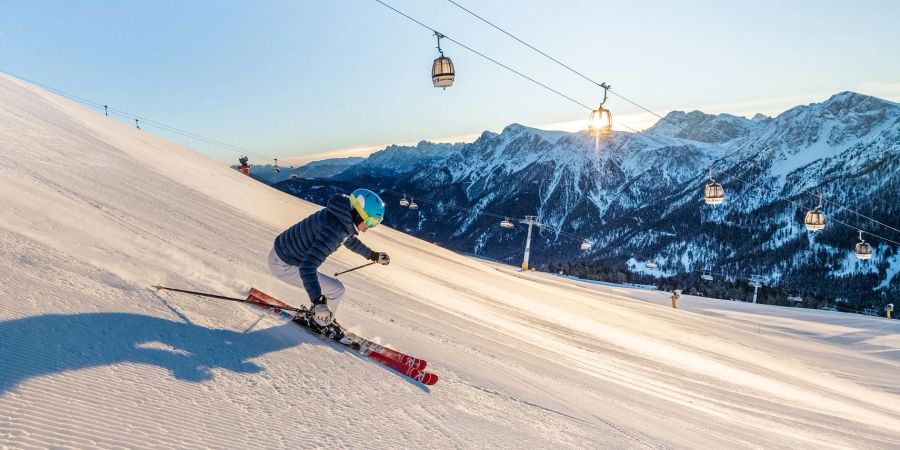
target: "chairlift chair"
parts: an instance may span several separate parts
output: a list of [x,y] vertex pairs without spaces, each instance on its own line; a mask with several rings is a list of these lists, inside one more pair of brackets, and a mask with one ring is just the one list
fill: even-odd
[[404,193],[404,195],[403,197],[399,202],[400,206],[407,207],[411,204],[409,202],[406,198]]
[[507,218],[504,218],[500,223],[501,228],[510,229],[514,228],[514,224]]
[[414,199],[411,199],[408,206],[410,210],[416,210],[418,209],[418,205],[415,203]]
[[658,266],[657,265],[654,261],[650,260],[649,260],[645,263],[645,267],[649,268],[650,269],[654,269]]
[[581,244],[579,248],[583,251],[589,250],[592,246],[591,242],[585,239]]
[[707,271],[703,271],[701,278],[702,279],[706,281],[712,281],[715,279],[714,278],[711,273],[712,272]]

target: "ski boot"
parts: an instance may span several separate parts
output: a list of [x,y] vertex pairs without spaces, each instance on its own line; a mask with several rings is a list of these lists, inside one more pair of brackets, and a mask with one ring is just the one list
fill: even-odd
[[339,323],[335,320],[331,324],[324,326],[318,324],[311,311],[305,311],[296,315],[292,320],[304,327],[329,339],[346,344],[350,344],[353,343],[352,339],[346,336],[346,335]]

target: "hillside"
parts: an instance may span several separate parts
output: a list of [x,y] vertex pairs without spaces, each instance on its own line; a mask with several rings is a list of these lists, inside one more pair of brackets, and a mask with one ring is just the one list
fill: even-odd
[[[391,253],[392,265],[359,270],[341,277],[349,289],[338,316],[354,331],[428,359],[442,381],[429,389],[247,306],[154,292],[148,286],[159,283],[240,297],[253,285],[298,305],[306,301],[304,293],[269,276],[265,260],[275,235],[318,207],[266,186],[211,159],[0,74],[0,177],[0,448],[302,448],[325,447],[392,448],[897,448],[900,444],[900,322],[818,311],[804,311],[685,297],[674,311],[665,293],[595,286],[543,274],[524,273],[463,257],[393,229],[381,226],[362,237],[371,247]],[[328,273],[365,262],[343,249],[322,267]]]

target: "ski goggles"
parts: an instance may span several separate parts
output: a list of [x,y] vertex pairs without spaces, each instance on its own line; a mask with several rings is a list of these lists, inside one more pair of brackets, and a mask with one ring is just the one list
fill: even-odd
[[363,217],[363,222],[366,226],[368,228],[372,228],[378,225],[383,220],[380,218],[368,216],[364,217],[361,214],[361,217]]
[[368,228],[372,228],[376,226],[382,222],[382,218],[370,216],[365,211],[354,197],[349,196],[351,204],[362,219],[364,224]]

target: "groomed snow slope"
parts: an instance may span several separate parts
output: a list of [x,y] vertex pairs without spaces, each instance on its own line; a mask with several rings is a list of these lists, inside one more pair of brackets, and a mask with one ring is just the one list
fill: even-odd
[[[147,287],[158,283],[240,296],[252,285],[300,305],[307,296],[267,274],[265,258],[276,234],[318,208],[274,190],[205,157],[0,74],[0,441],[0,447],[271,448],[337,447],[376,448],[434,447],[447,448],[722,448],[899,447],[900,438],[900,321],[686,298],[672,311],[664,294],[591,285],[540,274],[524,274],[465,258],[392,230],[379,227],[362,237],[371,247],[391,253],[392,265],[367,268],[342,276],[349,290],[339,315],[355,331],[424,358],[442,378],[431,390],[246,306],[155,292]],[[343,249],[323,267],[327,273],[365,262]]]

